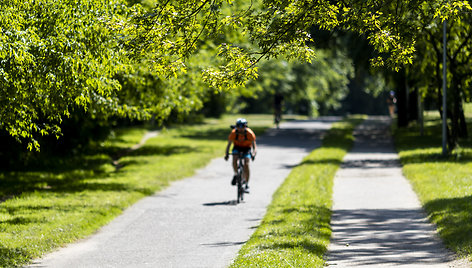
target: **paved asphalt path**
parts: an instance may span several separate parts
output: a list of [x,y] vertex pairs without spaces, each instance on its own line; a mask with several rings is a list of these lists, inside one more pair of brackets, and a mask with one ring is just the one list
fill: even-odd
[[258,137],[258,156],[251,166],[250,194],[245,195],[245,202],[235,205],[236,190],[230,183],[232,172],[230,161],[225,162],[223,158],[224,147],[222,149],[222,157],[214,160],[206,167],[198,171],[195,176],[174,183],[165,190],[155,195],[143,199],[128,209],[119,217],[94,235],[35,261],[30,267],[179,267],[226,267],[231,263],[240,248],[249,238],[263,217],[274,192],[289,173],[308,153],[320,145],[322,135],[337,118],[322,118],[317,120],[298,122],[288,122],[281,125],[281,129],[269,131],[267,135]]
[[470,263],[463,260],[454,261],[454,256],[445,249],[438,237],[433,226],[429,224],[418,200],[409,183],[403,176],[397,154],[394,149],[391,136],[389,132],[390,119],[383,117],[371,117],[358,127],[355,131],[355,142],[352,150],[345,156],[341,169],[337,172],[334,185],[332,227],[333,232],[328,254],[328,264],[333,267],[380,267],[384,266],[417,267],[472,267]]

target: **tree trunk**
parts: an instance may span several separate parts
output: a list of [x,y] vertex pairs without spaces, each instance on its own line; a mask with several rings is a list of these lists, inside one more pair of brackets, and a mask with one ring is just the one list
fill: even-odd
[[402,69],[395,73],[395,80],[397,88],[397,119],[398,127],[406,127],[408,124],[408,90],[406,84],[406,76],[405,71],[406,70]]
[[461,102],[461,107],[459,117],[459,125],[461,130],[460,137],[463,138],[468,138],[468,132],[467,125],[465,117],[464,110],[462,108],[462,104]]
[[421,94],[419,94],[419,90],[418,88],[414,89],[417,91],[417,98],[418,116],[418,120],[417,120],[420,131],[420,135],[423,136],[424,136],[424,110]]
[[[407,90],[409,91],[408,104],[408,110],[407,108],[408,115],[408,119],[409,121],[413,121],[418,120],[418,90],[416,89],[412,90]],[[409,88],[408,86],[407,84],[407,88]]]

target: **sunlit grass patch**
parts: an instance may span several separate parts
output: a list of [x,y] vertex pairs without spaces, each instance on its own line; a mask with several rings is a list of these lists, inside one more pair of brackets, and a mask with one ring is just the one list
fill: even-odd
[[296,167],[292,171],[276,192],[265,216],[260,225],[250,239],[242,248],[231,267],[322,267],[325,263],[323,258],[330,240],[331,197],[334,176],[344,156],[351,146],[354,139],[352,135],[353,127],[363,120],[360,118],[355,118],[335,123],[324,139],[322,147],[313,151]]

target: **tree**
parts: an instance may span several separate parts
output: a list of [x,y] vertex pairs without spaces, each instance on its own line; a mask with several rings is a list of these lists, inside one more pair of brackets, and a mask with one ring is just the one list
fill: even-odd
[[[424,18],[417,13],[432,1],[404,1],[276,1],[252,2],[245,5],[238,1],[206,0],[208,1],[165,1],[157,5],[152,12],[139,17],[136,29],[136,38],[129,39],[129,45],[138,53],[143,50],[156,52],[155,65],[163,74],[172,75],[185,70],[184,60],[195,51],[201,39],[220,34],[224,28],[246,33],[250,41],[258,46],[239,46],[225,42],[217,43],[224,65],[207,68],[204,72],[204,80],[219,90],[236,85],[241,85],[257,76],[257,63],[264,58],[271,59],[283,54],[289,59],[296,58],[310,61],[315,53],[310,45],[314,39],[309,32],[310,26],[315,25],[323,29],[345,29],[365,35],[379,55],[371,61],[376,66],[386,65],[397,70],[406,64],[411,64],[415,49],[415,40],[418,28],[415,22]],[[428,11],[428,16],[448,16],[464,8],[470,8],[468,1],[451,1],[447,3],[434,0],[435,6]],[[226,15],[221,12],[224,5],[234,7],[232,16]]]
[[340,27],[364,33],[369,37],[373,45],[382,53],[390,52],[392,56],[384,59],[380,57],[376,59],[378,64],[386,62],[395,66],[409,62],[413,49],[410,40],[399,35],[391,25],[396,23],[395,17],[389,14],[385,15],[376,6],[357,2],[307,1],[267,1],[262,4],[247,7],[241,6],[236,9],[233,16],[223,16],[220,10],[224,2],[233,5],[237,1],[165,1],[157,5],[150,14],[142,14],[131,32],[136,33],[136,37],[129,40],[129,45],[138,53],[142,51],[154,51],[155,67],[164,74],[171,75],[185,70],[184,59],[196,50],[199,39],[218,34],[225,28],[231,28],[248,34],[250,40],[257,45],[257,49],[236,46],[226,43],[219,43],[219,53],[227,63],[218,69],[210,68],[205,71],[204,79],[217,88],[230,84],[242,85],[247,79],[256,77],[256,63],[263,58],[271,58],[283,55],[290,59],[297,58],[310,61],[315,54],[309,44],[313,40],[308,31],[312,25],[319,25],[325,29]]
[[[448,136],[448,145],[450,150],[454,149],[457,143],[459,138],[464,138],[468,136],[467,128],[463,108],[463,102],[470,102],[472,71],[471,73],[472,62],[472,34],[470,25],[472,21],[472,13],[465,11],[457,11],[456,16],[452,17],[448,21],[447,56],[447,63],[448,79],[447,83],[448,93],[447,108]],[[415,22],[419,25],[417,44],[418,48],[414,58],[413,64],[407,71],[408,79],[413,86],[420,88],[424,97],[428,97],[434,100],[441,117],[443,113],[442,101],[443,65],[442,67],[443,56],[443,40],[442,23],[441,19],[432,14],[432,10],[438,9],[438,4],[432,3],[423,5],[421,16],[423,20]]]
[[126,69],[128,60],[123,50],[119,48],[113,29],[118,18],[126,16],[126,6],[119,0],[106,2],[95,0],[69,1],[25,1],[7,0],[0,3],[1,14],[0,19],[0,87],[3,92],[0,96],[0,127],[18,140],[26,140],[30,149],[40,147],[34,135],[60,134],[59,123],[75,109],[86,110],[97,116],[105,116],[112,111],[124,114],[134,113],[132,108],[118,105],[115,93],[119,88],[119,83],[111,77],[117,72]]
[[[60,134],[59,123],[74,110],[85,110],[94,117],[106,119],[111,116],[125,116],[135,118],[148,118],[153,115],[163,120],[175,111],[187,112],[201,107],[200,96],[209,96],[211,91],[222,92],[241,88],[248,80],[257,78],[257,63],[264,59],[272,59],[284,55],[287,60],[298,59],[310,62],[316,53],[312,45],[316,39],[310,33],[312,24],[326,30],[343,29],[364,35],[379,55],[371,61],[376,66],[384,65],[397,69],[412,62],[418,30],[416,22],[432,15],[441,19],[459,15],[460,10],[470,7],[468,1],[364,1],[350,0],[338,1],[316,0],[289,1],[195,0],[166,0],[158,2],[151,10],[135,1],[115,0],[110,1],[88,0],[29,1],[7,0],[1,2],[0,30],[0,87],[5,92],[0,97],[1,128],[19,140],[27,140],[30,148],[39,148],[35,135]],[[150,65],[153,83],[160,84],[159,88],[138,90],[129,87],[122,91],[122,83],[140,84],[139,78],[130,76],[143,74],[142,65]],[[198,57],[214,50],[217,57],[193,65]],[[425,15],[419,12],[432,2]],[[208,91],[201,81],[213,88]]]

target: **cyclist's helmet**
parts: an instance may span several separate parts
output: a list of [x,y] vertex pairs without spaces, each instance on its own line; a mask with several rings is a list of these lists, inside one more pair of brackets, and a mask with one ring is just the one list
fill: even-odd
[[242,118],[238,118],[236,122],[236,127],[247,127],[248,123],[246,119]]

